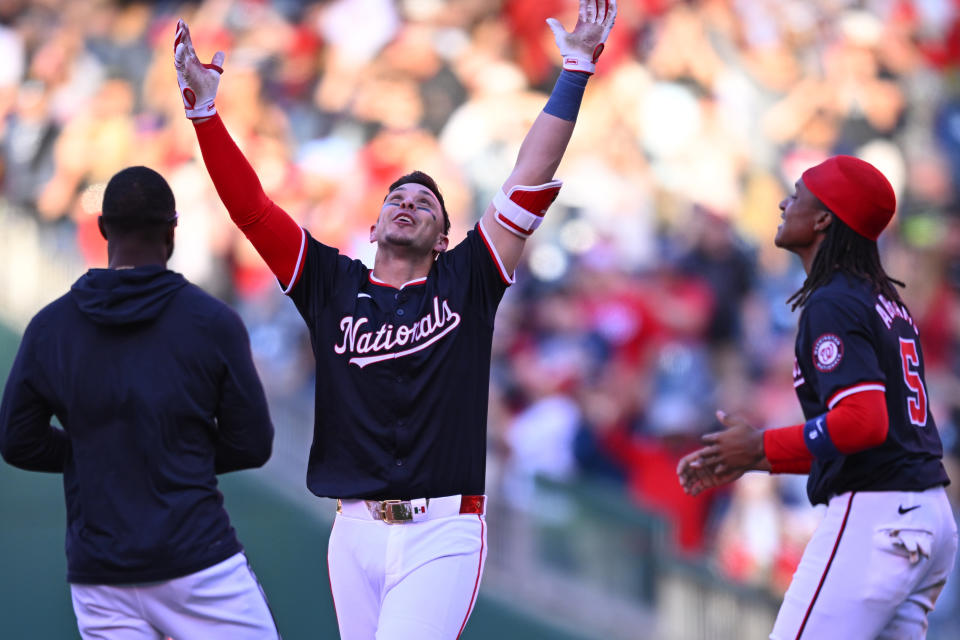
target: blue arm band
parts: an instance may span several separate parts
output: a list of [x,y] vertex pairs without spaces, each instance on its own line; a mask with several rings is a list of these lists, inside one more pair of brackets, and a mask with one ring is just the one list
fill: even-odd
[[826,413],[806,421],[803,431],[804,440],[807,448],[813,456],[821,460],[830,460],[844,455],[837,448],[832,441],[826,426]]
[[590,74],[564,70],[560,74],[549,98],[542,111],[546,113],[567,121],[575,122],[577,117],[586,85]]

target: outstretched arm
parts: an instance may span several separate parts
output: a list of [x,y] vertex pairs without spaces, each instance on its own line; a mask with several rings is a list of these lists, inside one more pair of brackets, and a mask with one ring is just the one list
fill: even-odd
[[880,445],[886,440],[889,426],[885,393],[871,385],[861,385],[861,389],[835,401],[828,412],[797,425],[759,431],[740,419],[718,411],[717,417],[727,429],[702,436],[706,446],[684,457],[677,466],[678,477],[685,490],[694,495],[707,488],[733,481],[749,470],[763,470],[775,473],[809,474],[814,458],[826,460],[856,453]]
[[482,224],[508,272],[512,273],[518,264],[526,240],[539,225],[547,209],[559,192],[560,182],[552,180],[572,134],[584,89],[615,20],[617,9],[616,0],[580,0],[578,20],[572,32],[567,33],[556,19],[547,20],[563,58],[563,70],[546,105],[533,124],[522,143],[514,169],[503,185],[501,192],[488,207],[482,218]]
[[223,69],[224,53],[217,51],[211,64],[201,63],[194,49],[187,25],[181,19],[178,23],[174,47],[174,61],[186,116],[193,121],[204,162],[216,189],[235,224],[249,239],[286,291],[290,290],[302,272],[305,235],[303,230],[290,216],[267,197],[255,172],[227,131],[217,114],[214,101]]

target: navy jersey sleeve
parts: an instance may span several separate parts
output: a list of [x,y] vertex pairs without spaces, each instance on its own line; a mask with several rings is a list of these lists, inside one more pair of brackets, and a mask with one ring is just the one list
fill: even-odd
[[477,223],[473,229],[469,231],[465,239],[452,249],[439,257],[441,270],[450,270],[452,277],[465,284],[472,298],[472,303],[486,321],[492,324],[499,304],[507,287],[514,282],[511,274],[507,274],[492,242],[487,236],[481,223]]
[[240,318],[229,308],[224,307],[214,323],[214,338],[223,366],[220,383],[220,395],[217,408],[217,436],[215,442],[215,472],[220,473],[262,466],[270,458],[274,433],[263,388],[254,365],[247,332]]
[[798,338],[798,361],[806,364],[804,375],[813,388],[823,406],[830,410],[849,391],[861,388],[884,389],[886,378],[878,359],[876,339],[866,321],[867,315],[861,308],[860,302],[853,298],[843,298],[822,296],[811,300],[801,316]]
[[362,262],[342,256],[338,250],[317,241],[306,231],[306,245],[305,262],[301,276],[288,294],[302,316],[310,326],[334,294],[337,287],[355,283],[363,279],[368,271]]
[[47,383],[40,365],[36,342],[39,321],[35,317],[26,330],[7,381],[0,410],[0,452],[7,462],[22,469],[34,471],[63,472],[68,452],[69,442],[64,431],[49,424],[55,410],[48,401],[44,390]]

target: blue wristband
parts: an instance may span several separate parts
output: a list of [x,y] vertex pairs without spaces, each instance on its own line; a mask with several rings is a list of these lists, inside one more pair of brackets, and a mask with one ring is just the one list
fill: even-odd
[[813,456],[821,460],[831,460],[843,455],[837,448],[832,441],[826,426],[826,413],[806,421],[803,431],[804,440],[807,448]]
[[582,98],[589,78],[589,74],[565,70],[562,70],[547,102],[543,109],[544,112],[564,120],[575,122],[578,114]]

